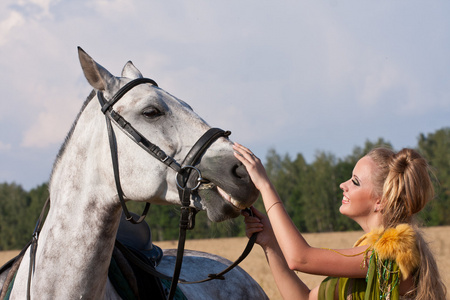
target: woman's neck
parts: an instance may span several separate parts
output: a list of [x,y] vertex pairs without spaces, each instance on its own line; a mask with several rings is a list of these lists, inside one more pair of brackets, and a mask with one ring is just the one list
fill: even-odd
[[375,212],[369,216],[362,219],[355,219],[355,220],[361,227],[365,233],[367,233],[373,230],[373,229],[381,227],[383,225],[381,213]]

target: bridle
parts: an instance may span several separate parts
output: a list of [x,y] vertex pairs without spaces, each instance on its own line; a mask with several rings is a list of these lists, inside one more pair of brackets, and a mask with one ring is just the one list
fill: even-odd
[[[181,269],[187,230],[193,229],[195,225],[195,216],[197,209],[190,206],[191,194],[196,191],[204,180],[199,169],[195,167],[202,156],[213,143],[220,137],[228,138],[231,132],[216,128],[212,128],[205,132],[197,141],[190,150],[181,164],[147,139],[119,114],[113,108],[114,104],[118,102],[125,94],[137,85],[149,83],[157,87],[157,83],[153,80],[148,78],[139,78],[131,81],[126,84],[108,101],[104,98],[102,91],[97,91],[97,97],[101,106],[101,110],[105,116],[108,134],[116,188],[118,193],[118,197],[127,220],[135,224],[143,222],[151,204],[147,203],[139,219],[135,220],[131,215],[127,209],[120,181],[117,144],[112,122],[116,124],[123,132],[148,153],[175,171],[176,175],[175,179],[180,199],[181,205],[180,228],[176,262],[170,290],[167,298],[170,300],[174,297]],[[223,271],[217,274],[209,274],[207,279],[190,283],[198,283],[208,281],[214,279],[224,279],[223,275],[229,271],[243,260],[251,250],[256,239],[255,233],[250,239],[242,255],[229,267]],[[197,177],[195,185],[188,186],[189,179],[192,172],[195,172]],[[179,281],[182,283],[189,283],[184,281]]]
[[[97,91],[97,96],[101,106],[101,110],[105,115],[115,180],[118,196],[127,220],[136,224],[143,221],[148,211],[150,205],[148,202],[139,220],[135,220],[130,214],[126,206],[123,192],[120,181],[117,144],[114,130],[111,123],[113,122],[129,137],[137,144],[156,159],[173,169],[176,173],[176,182],[180,195],[180,199],[183,205],[189,207],[190,203],[190,194],[197,189],[202,182],[201,172],[194,166],[210,145],[220,137],[227,137],[232,133],[216,128],[211,128],[195,143],[185,158],[182,164],[178,163],[175,159],[168,155],[156,145],[151,142],[137,130],[118,113],[113,109],[113,105],[119,101],[125,94],[137,85],[148,83],[158,86],[154,80],[147,78],[139,78],[129,82],[125,85],[108,101],[104,98],[102,91]],[[195,170],[198,176],[196,185],[192,187],[187,187],[187,181],[192,170]]]

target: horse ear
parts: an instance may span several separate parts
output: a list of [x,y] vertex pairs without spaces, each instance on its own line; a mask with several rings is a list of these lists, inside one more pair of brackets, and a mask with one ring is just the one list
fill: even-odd
[[125,65],[122,71],[122,77],[124,77],[132,79],[143,78],[143,76],[139,70],[135,67],[131,61],[128,61]]
[[100,65],[93,60],[81,47],[78,47],[78,53],[81,66],[85,76],[91,86],[95,89],[103,91],[107,89],[107,86],[111,84],[116,81],[116,78],[108,71]]

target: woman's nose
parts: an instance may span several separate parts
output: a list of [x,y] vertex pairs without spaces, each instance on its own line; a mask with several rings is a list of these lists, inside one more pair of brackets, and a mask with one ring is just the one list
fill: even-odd
[[345,184],[349,181],[344,181],[346,182],[341,183],[339,187],[344,191],[348,190],[347,189],[347,185]]

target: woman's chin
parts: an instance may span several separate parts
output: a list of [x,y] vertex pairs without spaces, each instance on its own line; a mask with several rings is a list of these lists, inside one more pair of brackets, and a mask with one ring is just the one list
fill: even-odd
[[347,216],[348,216],[347,212],[346,211],[347,206],[344,204],[342,204],[339,209],[339,211],[342,215]]

